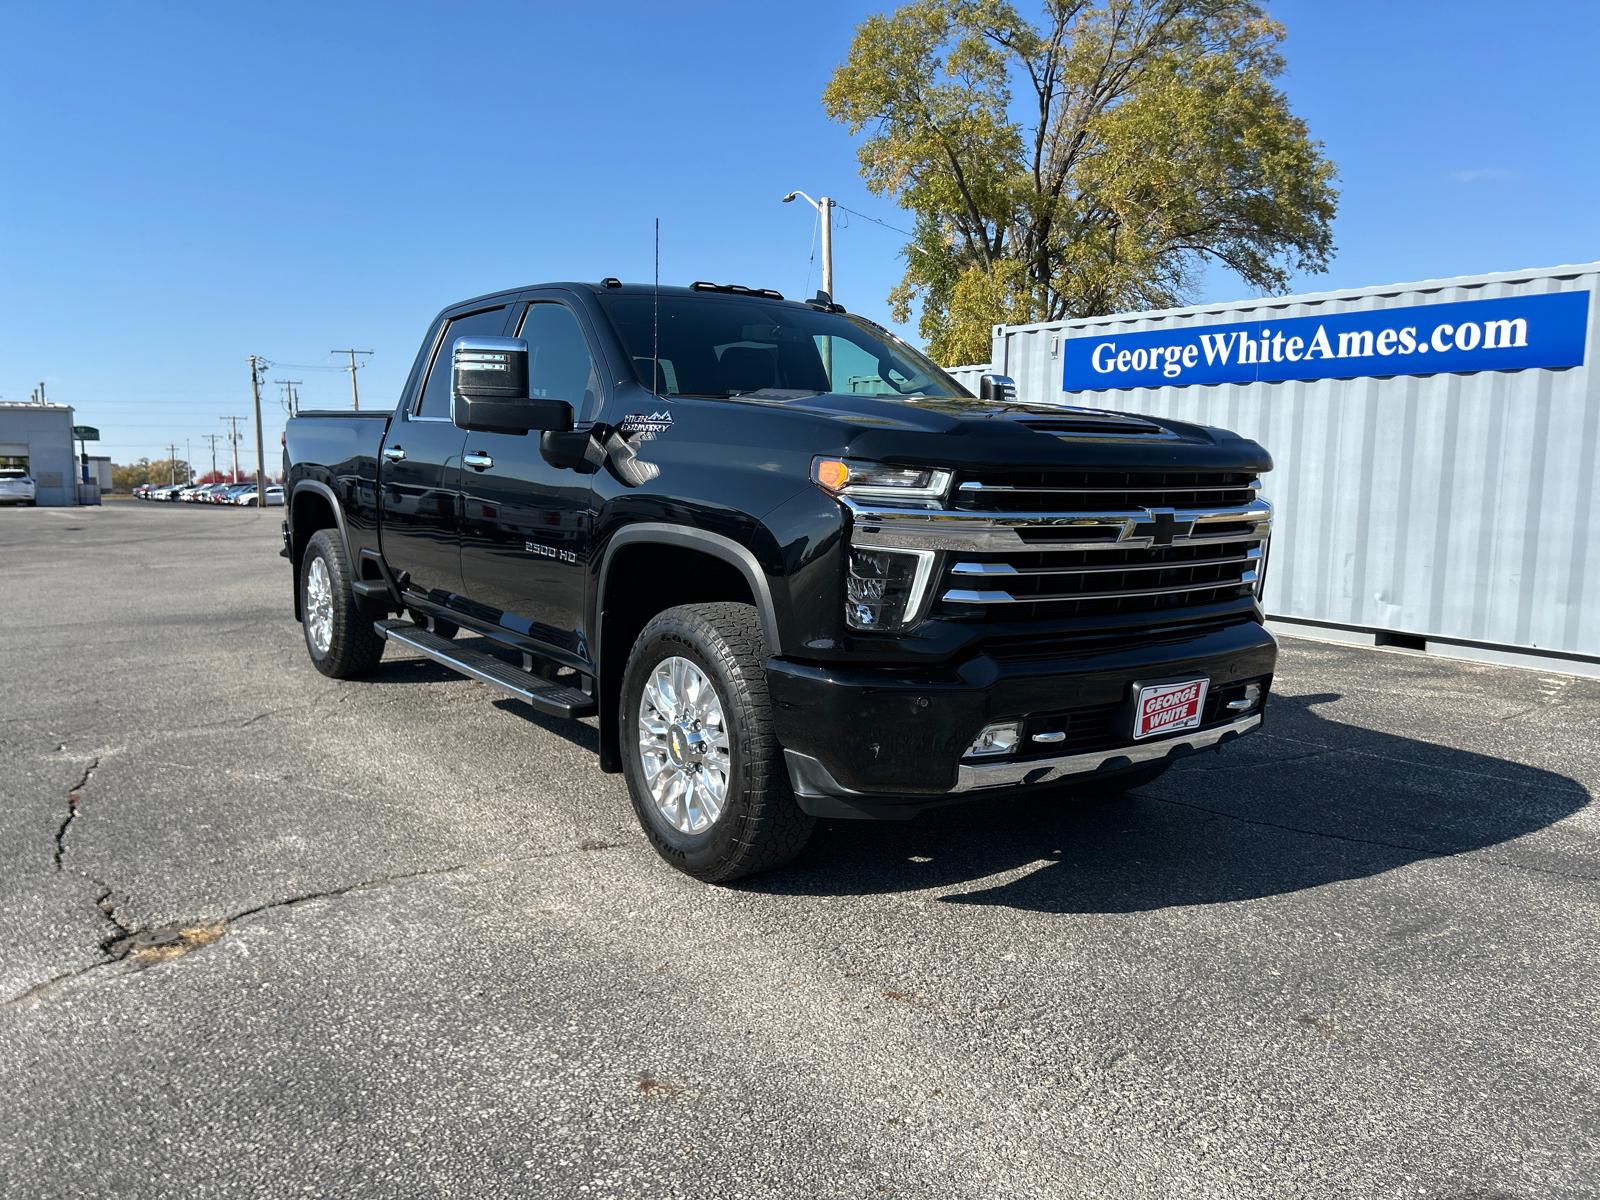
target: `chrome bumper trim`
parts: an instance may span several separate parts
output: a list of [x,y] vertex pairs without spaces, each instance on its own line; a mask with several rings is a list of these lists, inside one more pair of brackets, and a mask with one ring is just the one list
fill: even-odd
[[1057,758],[960,765],[957,785],[952,791],[957,793],[1017,784],[1040,784],[1094,772],[1110,760],[1123,759],[1129,767],[1168,758],[1180,745],[1196,751],[1212,747],[1224,740],[1250,731],[1261,723],[1261,714],[1257,713],[1226,725],[1175,736],[1164,740]]

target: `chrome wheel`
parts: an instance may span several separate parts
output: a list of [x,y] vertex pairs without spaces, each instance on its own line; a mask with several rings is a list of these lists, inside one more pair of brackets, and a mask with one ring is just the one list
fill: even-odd
[[327,653],[331,644],[333,617],[333,596],[331,580],[325,560],[319,553],[312,557],[307,571],[304,618],[309,642],[319,654]]
[[644,775],[655,806],[664,821],[683,834],[704,832],[719,818],[726,802],[730,773],[730,752],[723,707],[712,680],[695,664],[684,657],[668,657],[653,667],[641,695],[638,716],[638,743]]

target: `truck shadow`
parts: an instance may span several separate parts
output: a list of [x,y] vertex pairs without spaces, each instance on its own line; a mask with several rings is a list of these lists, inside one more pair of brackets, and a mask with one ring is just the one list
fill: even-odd
[[1213,754],[1185,759],[1154,784],[1108,800],[1081,800],[1064,793],[970,803],[931,811],[909,823],[823,822],[796,867],[738,885],[750,891],[779,894],[860,895],[947,889],[1034,867],[1019,877],[940,898],[945,903],[993,905],[1051,913],[1132,912],[1251,899],[1375,875],[1421,859],[1478,850],[1541,830],[1590,803],[1588,790],[1568,777],[1486,755],[1338,723],[1313,711],[1338,695],[1273,696],[1266,728]]
[[[592,723],[547,716],[519,699],[490,691],[492,705],[501,711],[513,714],[557,736],[590,753],[598,753],[599,739],[597,728]],[[427,658],[414,657],[401,659],[385,659],[372,674],[363,678],[360,682],[383,684],[448,683],[466,687],[472,682],[444,665]],[[484,639],[462,637],[461,644],[466,647],[495,655],[512,665],[519,665],[514,654]]]

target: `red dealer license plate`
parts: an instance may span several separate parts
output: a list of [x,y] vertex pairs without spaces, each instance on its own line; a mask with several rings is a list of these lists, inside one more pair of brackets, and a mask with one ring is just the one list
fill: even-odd
[[1134,740],[1195,728],[1200,725],[1209,682],[1207,677],[1193,680],[1146,685],[1139,689],[1134,712],[1133,736]]

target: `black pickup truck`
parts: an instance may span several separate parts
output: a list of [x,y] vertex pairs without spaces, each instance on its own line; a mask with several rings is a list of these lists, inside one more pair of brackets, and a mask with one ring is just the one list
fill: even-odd
[[1018,404],[1010,379],[986,375],[976,398],[906,342],[819,294],[807,303],[735,284],[652,288],[607,281],[521,288],[453,305],[433,320],[393,413],[300,413],[285,431],[285,555],[294,567],[295,611],[315,666],[337,679],[370,673],[393,640],[561,718],[598,717],[600,769],[624,773],[642,827],[667,862],[706,881],[724,881],[784,862],[801,849],[817,817],[905,818],[935,804],[1025,789],[1114,792],[1151,781],[1178,757],[1222,744],[1261,725],[1277,651],[1259,608],[1272,511],[1257,493],[1272,460],[1261,446],[1225,431],[1093,409]]

